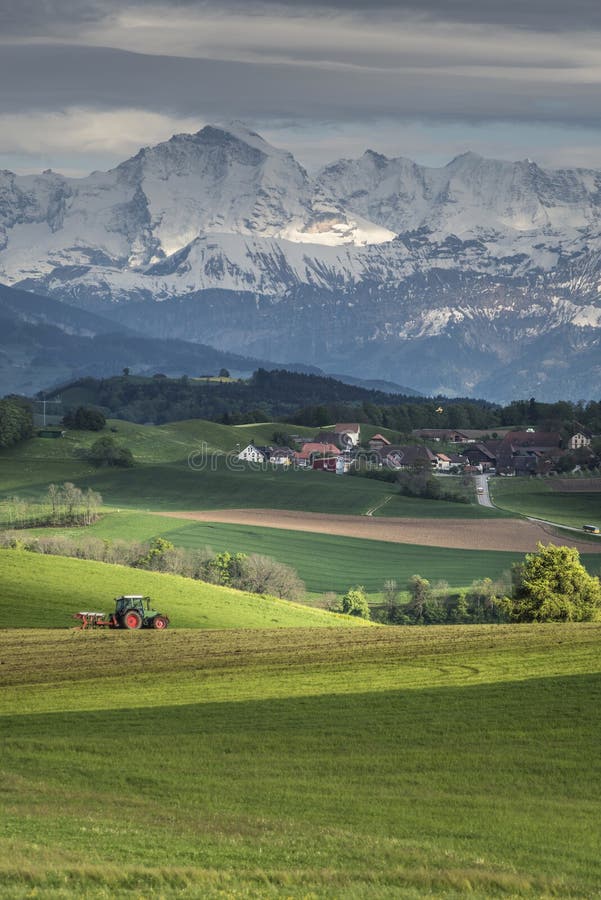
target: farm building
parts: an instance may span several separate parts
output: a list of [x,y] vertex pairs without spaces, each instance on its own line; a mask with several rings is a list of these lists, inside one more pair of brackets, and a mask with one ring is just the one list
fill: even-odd
[[272,448],[258,447],[251,443],[238,453],[236,459],[247,462],[260,463],[266,462],[269,457],[269,452]]

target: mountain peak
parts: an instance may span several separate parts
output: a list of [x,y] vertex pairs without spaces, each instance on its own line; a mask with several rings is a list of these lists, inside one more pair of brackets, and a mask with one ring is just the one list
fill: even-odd
[[232,137],[235,141],[245,144],[267,156],[290,156],[289,152],[276,149],[263,138],[239,120],[234,120],[228,122],[205,125],[194,137],[215,142],[220,141],[231,141]]
[[468,150],[454,157],[446,166],[446,168],[452,167],[464,163],[477,163],[482,161],[485,158],[471,150]]

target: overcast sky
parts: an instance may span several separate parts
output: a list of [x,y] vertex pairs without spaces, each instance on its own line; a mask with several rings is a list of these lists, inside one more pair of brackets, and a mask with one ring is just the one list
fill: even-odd
[[507,159],[532,158],[545,165],[601,166],[601,4],[596,0],[397,0],[221,0],[177,0],[154,3],[143,0],[0,0],[0,167],[22,172],[51,168],[74,175],[112,166],[145,146],[182,131],[196,131],[206,123],[240,119],[277,145],[289,148],[306,166],[313,167],[341,156],[359,156],[367,147],[391,155],[401,155],[438,166],[466,149]]

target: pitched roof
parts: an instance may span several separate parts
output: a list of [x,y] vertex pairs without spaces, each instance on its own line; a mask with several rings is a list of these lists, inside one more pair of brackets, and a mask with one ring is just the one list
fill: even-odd
[[334,432],[338,433],[347,432],[353,432],[360,433],[360,425],[357,423],[338,423],[334,425]]
[[379,441],[386,445],[390,445],[391,443],[387,438],[382,435],[378,433],[371,438],[369,442],[375,441]]
[[516,447],[525,446],[543,448],[556,447],[560,446],[561,440],[561,436],[559,432],[514,431],[506,434],[503,440],[503,444],[510,444]]
[[318,443],[308,443],[303,446],[303,450],[295,454],[295,458],[300,459],[308,459],[312,454],[321,453],[326,453],[331,455],[340,456],[340,452],[339,448],[332,444]]

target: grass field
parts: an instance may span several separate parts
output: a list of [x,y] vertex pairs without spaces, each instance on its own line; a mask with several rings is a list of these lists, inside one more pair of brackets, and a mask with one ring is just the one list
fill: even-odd
[[[268,555],[295,568],[311,593],[322,593],[328,591],[344,592],[350,585],[363,584],[369,593],[379,593],[386,579],[394,578],[402,587],[414,573],[435,581],[444,579],[452,586],[467,586],[476,578],[490,577],[496,578],[509,569],[512,563],[522,558],[522,554],[496,551],[462,550],[398,544],[382,541],[261,527],[216,523],[193,522],[132,512],[106,514],[101,521],[87,529],[59,529],[55,531],[77,538],[89,534],[105,539],[149,540],[157,536],[165,537],[177,546],[193,549],[207,546],[216,552],[224,550]],[[592,558],[590,563],[599,566],[600,558]],[[50,529],[33,531],[37,534],[48,533]]]
[[431,628],[374,628],[259,631],[168,631],[164,634],[10,631],[0,633],[3,813],[0,822],[0,880],[3,898],[185,897],[303,898],[532,897],[591,898],[599,895],[601,864],[598,849],[601,792],[600,625],[550,625]]
[[510,512],[531,516],[579,528],[586,523],[593,523],[601,525],[601,493],[583,493],[554,491],[548,481],[534,478],[497,478],[489,480],[489,489],[494,502]]
[[[330,473],[298,470],[294,471],[282,470],[256,471],[240,462],[235,470],[228,469],[224,457],[215,457],[212,464],[203,469],[192,468],[184,461],[137,464],[133,469],[95,469],[78,460],[22,458],[16,455],[0,457],[0,496],[16,495],[34,499],[45,495],[49,482],[72,481],[81,488],[90,487],[100,492],[106,505],[118,508],[138,508],[148,510],[183,510],[245,508],[266,508],[349,514],[361,514],[385,501],[397,488],[393,485],[357,477],[338,478]],[[378,512],[390,510],[394,515],[413,517],[494,518],[500,513],[479,506],[397,497]]]
[[[279,470],[257,471],[239,462],[234,468],[227,465],[224,453],[251,441],[268,442],[276,429],[294,428],[295,433],[313,434],[315,430],[271,422],[258,425],[227,426],[200,420],[185,421],[162,426],[145,426],[111,419],[109,425],[117,429],[116,433],[104,432],[132,450],[137,464],[129,470],[95,469],[77,457],[77,449],[89,447],[100,433],[71,431],[61,440],[35,438],[16,447],[0,451],[0,496],[16,495],[34,499],[44,496],[49,483],[72,481],[82,488],[90,487],[100,492],[108,506],[163,510],[183,510],[233,508],[260,508],[291,509],[319,512],[362,514],[379,505],[398,490],[396,486],[362,478],[337,478],[329,473]],[[435,501],[423,501],[394,496],[375,514],[415,517],[491,518],[506,514],[479,506]],[[189,454],[195,454],[192,468],[188,463]]]
[[170,575],[166,575],[98,562],[49,556],[12,550],[0,550],[0,628],[62,628],[76,625],[71,616],[81,610],[114,611],[114,597],[127,593],[149,595],[155,600],[157,610],[170,616],[172,627],[215,628],[330,627],[365,624],[356,618],[336,615],[286,601],[268,598]]

